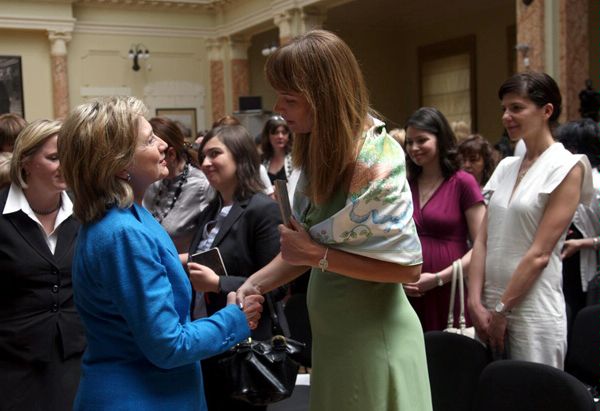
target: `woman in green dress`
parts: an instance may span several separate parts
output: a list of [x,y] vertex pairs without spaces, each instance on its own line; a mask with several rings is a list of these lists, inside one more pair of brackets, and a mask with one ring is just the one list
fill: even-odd
[[313,340],[310,409],[314,411],[329,410],[353,411],[432,410],[422,328],[403,291],[402,284],[418,281],[422,261],[420,245],[412,218],[411,192],[407,185],[403,150],[386,132],[383,123],[369,115],[368,95],[358,63],[347,45],[338,36],[326,31],[314,30],[297,37],[270,56],[265,69],[268,80],[277,93],[276,111],[283,116],[296,136],[292,153],[294,165],[302,170],[293,200],[293,216],[289,226],[280,226],[281,252],[273,261],[250,277],[238,291],[238,298],[253,294],[262,294],[297,277],[308,268],[312,268],[308,294],[308,304]]

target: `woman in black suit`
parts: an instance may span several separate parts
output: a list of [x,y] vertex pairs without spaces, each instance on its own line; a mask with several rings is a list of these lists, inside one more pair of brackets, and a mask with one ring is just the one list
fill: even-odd
[[0,294],[0,410],[70,410],[79,381],[80,359],[85,346],[84,330],[74,306],[71,279],[71,263],[79,223],[72,217],[72,204],[65,192],[66,186],[60,171],[57,150],[57,134],[61,125],[58,121],[40,120],[30,124],[20,133],[15,144],[11,165],[11,186],[0,192],[0,272],[3,281]]
[[[259,176],[259,155],[251,138],[243,126],[221,126],[210,131],[204,138],[199,148],[199,162],[204,173],[217,194],[200,216],[198,222],[199,229],[191,244],[189,255],[215,247],[220,251],[228,276],[218,276],[211,268],[192,262],[187,263],[193,287],[197,293],[194,301],[193,316],[209,315],[224,307],[227,293],[238,289],[251,274],[268,263],[278,254],[280,245],[278,227],[281,221],[278,205],[262,192],[264,188]],[[246,404],[230,400],[222,390],[222,383],[216,378],[215,361],[210,359],[202,362],[206,397],[209,411],[224,410],[259,410],[265,407],[251,407]],[[267,339],[271,337],[271,321],[268,307],[265,303],[261,319],[251,336],[256,339]],[[271,293],[273,300],[278,301],[284,297],[286,289],[282,288]],[[275,304],[281,319],[283,314],[279,304]]]

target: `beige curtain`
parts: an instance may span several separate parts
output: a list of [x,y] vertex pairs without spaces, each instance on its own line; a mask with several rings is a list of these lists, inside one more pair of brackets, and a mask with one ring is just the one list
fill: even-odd
[[470,67],[469,54],[466,53],[427,61],[423,64],[422,79],[422,97],[423,105],[437,108],[445,115],[449,122],[453,122],[464,121],[470,129],[471,124],[470,77]]

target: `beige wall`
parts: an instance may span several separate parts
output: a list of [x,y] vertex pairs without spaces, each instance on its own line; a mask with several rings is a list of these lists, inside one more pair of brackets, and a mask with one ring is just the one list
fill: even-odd
[[50,63],[50,43],[46,32],[39,31],[5,30],[0,29],[0,55],[10,55],[21,56],[24,102],[25,116],[28,121],[44,118],[53,118],[52,95],[52,85]]
[[[447,20],[440,24],[421,25],[418,31],[402,31],[393,27],[370,27],[366,24],[350,21],[342,6],[329,10],[323,27],[337,33],[349,44],[361,64],[371,96],[372,106],[393,126],[402,125],[408,116],[418,108],[418,68],[417,51],[418,47],[471,34],[476,34],[477,73],[478,131],[494,142],[498,139],[502,131],[498,112],[497,88],[508,75],[506,27],[515,23],[515,11],[513,2],[507,2],[505,7],[493,10],[486,15],[472,15],[464,14],[460,20]],[[275,99],[274,93],[264,80],[263,69],[266,58],[260,55],[260,51],[264,45],[277,38],[278,32],[276,28],[253,36],[250,50],[251,84],[250,89],[252,94],[262,96],[264,109],[271,109]]]

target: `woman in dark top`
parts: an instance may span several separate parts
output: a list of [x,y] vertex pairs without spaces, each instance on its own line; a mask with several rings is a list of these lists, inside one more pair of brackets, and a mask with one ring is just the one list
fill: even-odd
[[291,148],[292,146],[292,133],[285,120],[280,115],[276,115],[268,119],[263,129],[261,136],[262,163],[268,171],[269,178],[272,184],[277,179],[287,180],[291,176],[292,170]]
[[[204,138],[199,148],[199,160],[201,168],[217,195],[198,218],[198,230],[191,244],[190,255],[216,247],[220,251],[228,276],[219,276],[209,267],[191,262],[187,263],[191,281],[196,293],[193,309],[193,318],[210,315],[224,306],[227,293],[237,290],[251,274],[264,266],[278,254],[280,245],[278,227],[281,222],[278,204],[262,192],[264,188],[259,176],[259,155],[251,138],[243,126],[221,126],[211,130]],[[224,382],[218,378],[218,368],[214,359],[202,360],[202,368],[205,376],[204,385],[209,411],[224,410],[259,410],[265,407],[253,407],[241,402],[231,400],[223,390]],[[263,340],[272,337],[271,322],[268,305],[264,304],[264,311],[256,329],[252,333],[252,338]],[[285,297],[286,287],[281,287],[270,294],[275,302]],[[284,318],[280,304],[275,303],[279,316]]]
[[19,135],[15,143],[11,166],[12,186],[0,192],[0,274],[3,279],[0,296],[0,410],[55,411],[71,410],[78,384],[81,355],[85,347],[84,330],[74,305],[71,275],[72,258],[79,225],[72,215],[72,204],[65,191],[66,185],[59,167],[57,140],[61,122],[40,119],[28,125]]

